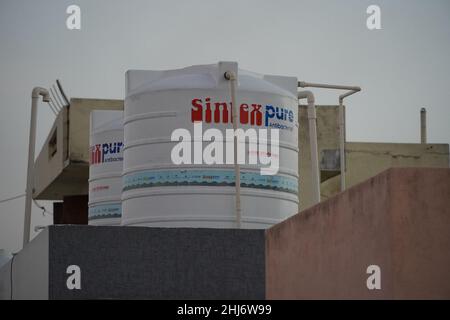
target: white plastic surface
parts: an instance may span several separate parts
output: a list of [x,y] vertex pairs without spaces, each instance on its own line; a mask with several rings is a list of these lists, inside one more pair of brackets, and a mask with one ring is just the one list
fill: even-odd
[[[267,228],[298,212],[298,114],[297,81],[296,77],[266,76],[238,69],[235,62],[221,62],[213,65],[195,66],[179,70],[155,71],[131,70],[126,73],[126,94],[124,114],[124,153],[122,207],[122,225],[131,225],[169,227],[201,227],[232,228],[236,226],[234,212],[234,165],[208,165],[204,164],[174,165],[171,160],[171,150],[178,142],[171,142],[171,134],[175,129],[184,128],[193,133],[192,109],[194,99],[201,99],[204,113],[207,108],[206,101],[229,104],[230,100],[230,83],[224,77],[225,71],[232,71],[238,75],[237,99],[239,107],[243,104],[262,106],[262,125],[239,123],[238,128],[267,129],[264,112],[269,105],[292,113],[293,122],[271,118],[267,120],[267,124],[287,126],[280,130],[280,147],[278,156],[280,163],[279,172],[274,176],[260,176],[260,166],[250,165],[241,165],[241,186],[242,228]],[[205,113],[202,120],[203,132],[209,128],[216,128],[224,132],[232,127],[231,121],[224,123],[224,112],[220,112],[217,124],[212,109],[212,120],[208,123]],[[211,142],[203,141],[203,148]]]
[[122,212],[121,205],[122,180],[123,158],[123,111],[96,110],[91,112],[90,139],[90,163],[89,186],[89,225],[120,225]]

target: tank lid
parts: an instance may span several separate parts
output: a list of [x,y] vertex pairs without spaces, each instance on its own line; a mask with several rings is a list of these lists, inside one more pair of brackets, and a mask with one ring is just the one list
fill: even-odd
[[126,97],[142,94],[148,92],[181,89],[223,89],[229,87],[229,82],[224,77],[225,71],[233,71],[238,77],[238,90],[258,92],[264,92],[297,98],[297,78],[293,77],[277,76],[265,75],[241,69],[238,69],[238,64],[235,62],[220,62],[216,64],[204,65],[197,65],[181,69],[161,71],[141,70],[129,70],[126,74]]

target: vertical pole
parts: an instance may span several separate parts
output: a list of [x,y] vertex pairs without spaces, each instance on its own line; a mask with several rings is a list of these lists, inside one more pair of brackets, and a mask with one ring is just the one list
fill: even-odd
[[314,204],[320,203],[320,175],[318,157],[317,132],[317,120],[315,106],[314,102],[308,101],[308,114],[309,124],[310,146],[311,159],[312,171],[312,176],[313,192]]
[[344,191],[346,186],[345,167],[345,119],[344,114],[343,99],[339,99],[339,121],[340,143],[340,170],[341,176],[340,181],[341,191]]
[[312,177],[311,181],[313,196],[313,205],[314,205],[320,202],[320,174],[318,160],[318,153],[317,130],[317,119],[314,94],[310,91],[303,91],[298,93],[298,99],[305,99],[306,97],[308,103],[307,112],[309,131],[310,146],[311,160],[311,173]]
[[50,98],[48,90],[40,87],[35,87],[32,91],[31,116],[30,120],[29,143],[28,159],[27,174],[25,206],[24,224],[23,237],[23,247],[28,243],[30,238],[31,216],[31,206],[33,190],[34,180],[34,167],[35,145],[36,130],[37,112],[37,106],[39,97],[42,96],[44,102],[50,102]]
[[422,144],[426,144],[427,142],[427,130],[426,125],[427,127],[426,120],[426,110],[425,108],[421,108],[420,115],[420,124],[421,128],[420,130],[421,138],[421,142]]
[[27,173],[26,195],[25,204],[25,216],[24,220],[23,243],[23,248],[29,241],[30,236],[31,214],[31,206],[33,189],[34,171],[35,140],[36,128],[37,108],[37,104],[39,96],[32,96],[31,115],[30,123],[29,140],[28,160]]
[[236,75],[232,72],[226,72],[224,76],[228,80],[230,80],[230,86],[232,105],[232,115],[234,135],[234,157],[235,179],[235,202],[236,220],[237,228],[240,229],[242,217],[241,210],[240,187],[241,187],[240,176],[240,165],[238,162],[238,142],[236,132],[239,119],[238,116],[236,93],[236,89],[237,83]]

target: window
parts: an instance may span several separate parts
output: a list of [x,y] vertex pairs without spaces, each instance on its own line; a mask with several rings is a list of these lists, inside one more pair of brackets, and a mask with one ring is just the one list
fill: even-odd
[[56,127],[52,135],[51,136],[48,147],[49,153],[49,157],[50,159],[56,154],[57,150],[57,130]]

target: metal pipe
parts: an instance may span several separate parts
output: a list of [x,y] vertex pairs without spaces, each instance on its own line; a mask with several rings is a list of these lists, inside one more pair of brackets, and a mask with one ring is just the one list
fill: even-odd
[[349,90],[349,91],[339,96],[339,121],[340,143],[340,167],[341,177],[340,181],[341,187],[341,191],[344,191],[346,187],[345,166],[345,117],[343,104],[343,100],[347,97],[360,91],[361,91],[361,88],[357,86],[333,85],[327,84],[310,83],[302,81],[298,81],[298,86],[303,88],[310,87],[330,89]]
[[54,107],[54,105],[53,107],[50,100],[48,103],[48,104],[51,110],[54,114],[56,116],[58,113]]
[[340,180],[341,192],[346,189],[346,165],[345,144],[346,139],[345,136],[345,113],[344,109],[343,102],[345,98],[362,90],[356,86],[355,89],[339,96],[339,120],[340,142],[340,169],[341,175]]
[[53,101],[51,97],[50,100],[48,103],[54,110],[56,113],[60,113],[58,112],[60,111]]
[[23,247],[29,242],[30,235],[31,215],[31,208],[33,188],[34,176],[34,165],[35,147],[36,127],[37,111],[37,107],[39,96],[42,96],[44,102],[50,102],[50,97],[49,93],[46,89],[39,87],[35,87],[32,91],[31,117],[30,120],[29,143],[28,159],[26,192],[25,207],[24,227],[23,238]]
[[61,109],[59,109],[57,105],[53,100],[52,97],[49,102],[49,104],[51,104],[57,113],[59,113]]
[[342,100],[349,96],[358,92],[362,90],[358,87],[357,87],[358,88],[357,90],[353,90],[339,96],[339,99],[343,99]]
[[328,84],[310,83],[302,81],[299,81],[298,83],[298,87],[304,88],[309,87],[321,88],[330,89],[349,90],[352,91],[361,91],[361,88],[357,86],[334,85]]
[[61,92],[61,94],[66,103],[65,104],[65,105],[67,108],[70,104],[70,102],[67,97],[59,80],[58,78],[56,81],[56,82],[60,92]]
[[427,142],[427,133],[426,114],[426,109],[423,107],[420,112],[420,130],[421,142],[422,144],[426,144]]
[[240,166],[238,162],[238,149],[237,144],[238,144],[236,132],[238,123],[238,116],[236,96],[237,78],[234,72],[230,71],[226,71],[224,75],[225,79],[230,80],[230,88],[232,104],[232,118],[234,134],[234,156],[235,178],[235,204],[236,218],[237,228],[240,229],[241,227],[242,214],[241,213],[241,200],[240,189],[241,185],[240,178]]
[[58,101],[63,108],[65,105],[65,104],[59,94],[59,92],[56,86],[54,85],[52,85],[53,88],[56,94]]
[[54,104],[55,105],[56,105],[58,109],[58,113],[62,108],[62,107],[59,103],[59,102],[56,97],[56,92],[55,94],[52,87],[50,87],[50,90],[49,90],[51,94],[52,98],[51,100]]
[[313,197],[313,204],[316,204],[320,202],[320,176],[318,158],[317,133],[316,113],[315,104],[315,99],[313,93],[310,91],[303,91],[298,93],[298,99],[307,99],[308,107],[307,114],[308,112],[309,134],[310,142],[311,164],[312,183]]
[[339,144],[340,164],[340,170],[341,174],[340,181],[340,191],[344,191],[346,187],[346,170],[345,163],[346,165],[345,144],[345,119],[343,102],[343,98],[339,97],[339,108],[338,112],[339,116],[339,133],[340,137],[339,141],[340,145]]

